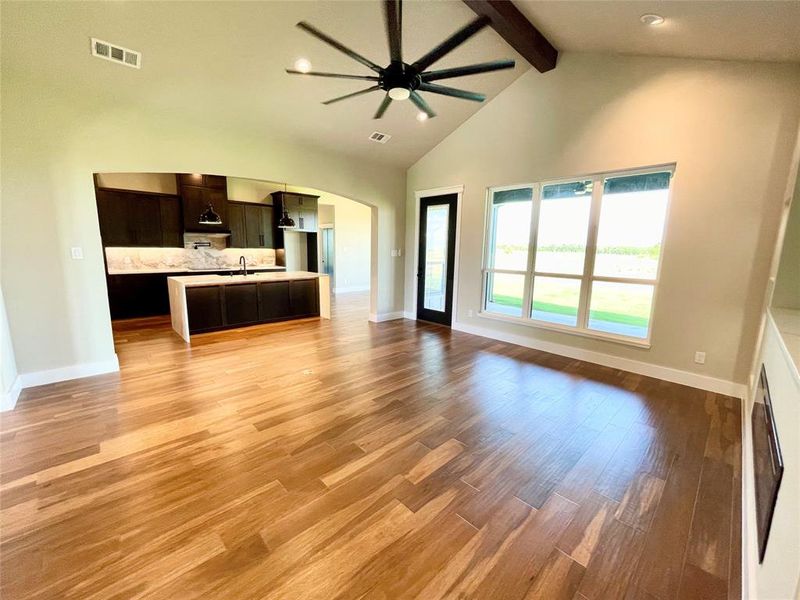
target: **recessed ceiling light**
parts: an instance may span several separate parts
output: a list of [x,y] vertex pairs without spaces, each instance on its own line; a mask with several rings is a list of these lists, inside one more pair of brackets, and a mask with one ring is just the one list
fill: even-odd
[[307,73],[311,71],[312,67],[310,61],[304,58],[299,58],[301,59],[296,60],[294,64],[294,69],[302,73]]
[[421,122],[425,121],[428,119],[428,115],[424,112],[419,112],[416,117],[417,120]]
[[651,26],[657,26],[662,24],[665,22],[665,18],[663,16],[656,14],[645,14],[640,17],[640,21],[645,24]]

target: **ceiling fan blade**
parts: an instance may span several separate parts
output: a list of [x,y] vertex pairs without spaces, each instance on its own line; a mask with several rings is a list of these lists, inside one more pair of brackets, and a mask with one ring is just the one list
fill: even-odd
[[380,66],[352,50],[318,30],[307,22],[300,21],[297,26],[317,38],[364,65],[376,72],[380,72],[381,68]]
[[321,72],[307,72],[290,69],[286,69],[286,72],[290,74],[295,74],[309,76],[335,78],[360,80],[377,81],[380,79],[376,76],[368,76],[344,74]]
[[384,98],[375,114],[373,118],[376,119],[380,119],[383,115],[389,106],[392,102],[392,98],[387,93]]
[[419,85],[418,90],[425,91],[442,95],[480,102],[483,102],[486,98],[486,96],[482,94],[458,89],[434,84],[423,83]]
[[419,72],[426,70],[432,64],[454,49],[486,26],[490,23],[490,19],[485,16],[480,16],[456,32],[413,64],[414,68]]
[[342,96],[338,97],[322,102],[322,104],[328,105],[337,102],[354,97],[374,91],[379,90],[380,86],[376,85],[365,89]]
[[460,67],[424,72],[420,75],[422,80],[426,82],[469,75],[514,68],[516,62],[512,59],[506,59]]
[[423,112],[429,117],[427,118],[432,118],[436,116],[436,114],[430,107],[424,99],[415,91],[411,91],[410,100]]
[[402,62],[402,33],[401,29],[402,9],[401,0],[384,0],[384,5],[387,33],[388,37],[391,61],[394,62]]

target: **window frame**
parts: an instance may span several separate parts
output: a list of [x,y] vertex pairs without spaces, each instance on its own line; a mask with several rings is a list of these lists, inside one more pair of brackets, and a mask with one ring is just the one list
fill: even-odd
[[[675,162],[647,167],[617,170],[512,185],[492,186],[487,188],[485,206],[483,252],[481,267],[480,317],[519,324],[537,328],[646,348],[650,348],[664,252],[666,246],[669,215],[672,202],[673,183],[676,167]],[[594,275],[594,269],[605,179],[648,174],[669,172],[670,176],[664,220],[661,236],[661,249],[654,279],[617,277]],[[592,180],[592,191],[583,270],[580,274],[555,273],[536,270],[536,255],[542,191],[546,185]],[[624,283],[652,286],[653,291],[646,338],[640,338],[596,330],[589,328],[589,321],[592,286],[593,282]],[[531,221],[529,231],[527,265],[525,272],[490,267],[492,238],[494,231],[494,220],[493,199],[495,192],[528,188],[532,191]],[[580,286],[577,321],[575,326],[560,324],[534,319],[532,315],[533,284],[536,277],[551,277],[580,281]],[[524,275],[524,282],[521,317],[487,311],[487,292],[489,277],[492,273]]]

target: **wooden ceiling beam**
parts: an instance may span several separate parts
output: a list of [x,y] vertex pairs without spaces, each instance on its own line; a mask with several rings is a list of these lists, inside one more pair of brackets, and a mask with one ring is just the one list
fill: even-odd
[[491,25],[498,34],[533,66],[540,72],[546,72],[556,67],[558,52],[546,38],[514,5],[510,0],[463,0],[463,2],[479,15],[485,15],[491,19]]

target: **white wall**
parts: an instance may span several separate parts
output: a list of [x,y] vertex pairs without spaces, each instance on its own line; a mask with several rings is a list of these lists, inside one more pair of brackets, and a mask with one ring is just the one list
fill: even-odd
[[306,271],[308,268],[308,253],[306,236],[310,234],[287,230],[284,231],[285,264],[287,271]]
[[[213,114],[201,121],[183,120],[182,112],[169,103],[162,111],[144,111],[123,101],[110,103],[73,78],[39,81],[37,69],[19,68],[38,36],[2,36],[3,63],[0,101],[3,107],[0,171],[2,200],[2,283],[18,368],[22,374],[51,370],[61,378],[72,373],[114,369],[115,362],[92,174],[96,172],[203,172],[255,179],[301,182],[314,188],[339,194],[375,207],[378,251],[372,272],[378,283],[374,299],[378,314],[401,311],[403,299],[403,264],[389,253],[403,240],[405,170],[351,159],[344,154],[324,152],[228,122],[215,122]],[[24,12],[3,9],[3,27],[18,30],[25,28]],[[85,260],[70,260],[72,246],[82,246]],[[75,60],[92,60],[88,52],[76,55]]]
[[[464,184],[456,324],[542,347],[568,347],[580,353],[597,353],[634,364],[656,365],[663,374],[699,376],[705,386],[739,390],[729,383],[746,381],[753,354],[769,264],[800,108],[800,66],[571,54],[563,54],[556,69],[545,74],[527,72],[409,169],[407,183],[406,248],[414,244],[414,191]],[[650,350],[467,316],[480,309],[481,263],[486,187],[509,184],[677,162]],[[406,252],[406,311],[412,309],[415,283],[412,251]],[[708,353],[705,366],[692,362],[696,349]]]
[[10,333],[8,325],[4,296],[0,288],[0,387],[2,387],[2,397],[0,397],[0,411],[13,409],[19,393],[19,383],[15,357]]
[[274,191],[283,191],[284,185],[280,183],[250,179],[231,177],[227,177],[227,191],[228,199],[243,202],[260,203],[272,205],[273,201],[271,195]]
[[783,242],[783,247],[780,259],[772,301],[772,306],[795,309],[800,309],[800,170],[798,170],[798,176],[795,183],[794,196],[789,212]]
[[103,187],[130,190],[143,191],[166,194],[177,194],[177,181],[174,173],[101,173],[97,175],[97,182],[99,187]]
[[339,293],[370,290],[370,271],[369,267],[371,254],[370,241],[371,217],[369,208],[344,198],[340,198],[330,195],[325,195],[320,198],[321,206],[333,209],[334,239],[335,254],[334,261],[334,270],[335,292]]

